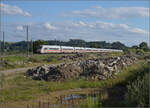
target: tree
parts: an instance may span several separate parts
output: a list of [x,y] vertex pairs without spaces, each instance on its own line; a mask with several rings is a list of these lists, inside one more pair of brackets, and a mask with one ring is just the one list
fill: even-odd
[[69,46],[73,46],[84,47],[86,46],[86,42],[84,40],[78,39],[71,39],[67,42],[65,43]]
[[33,51],[35,54],[37,50],[40,45],[47,45],[49,43],[47,41],[41,40],[36,40],[38,41],[34,41],[33,44]]
[[133,45],[132,47],[133,49],[137,49],[140,48],[136,45]]
[[101,48],[101,44],[98,42],[89,42],[89,47],[94,48]]
[[113,42],[111,45],[112,48],[115,49],[119,49],[126,50],[127,48],[123,43],[119,42]]
[[139,48],[145,50],[143,51],[148,51],[149,50],[148,46],[146,42],[143,42],[139,44]]

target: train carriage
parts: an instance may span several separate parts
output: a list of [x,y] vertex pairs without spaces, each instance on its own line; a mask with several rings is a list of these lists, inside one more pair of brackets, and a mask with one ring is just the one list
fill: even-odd
[[81,47],[73,47],[75,48],[75,52],[77,52],[81,53],[85,52],[85,48]]
[[65,46],[61,46],[61,52],[64,53],[74,53],[75,51],[74,47]]
[[38,48],[38,52],[43,53],[60,53],[60,49],[61,51],[60,46],[46,45],[41,45],[40,48],[39,50]]
[[78,47],[63,46],[51,45],[41,45],[37,50],[37,52],[42,54],[43,53],[78,53],[93,52],[124,52],[122,50],[112,49],[106,49],[96,48],[92,48]]

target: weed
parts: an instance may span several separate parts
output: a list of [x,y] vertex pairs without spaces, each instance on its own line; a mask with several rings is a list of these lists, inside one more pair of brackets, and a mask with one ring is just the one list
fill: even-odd
[[132,81],[131,80],[127,86],[128,90],[128,92],[126,94],[126,103],[128,106],[132,106],[137,107],[137,106],[144,107],[148,107],[149,103],[149,75],[148,71],[149,73],[148,69],[149,69],[148,65],[146,65],[143,70],[143,71],[137,73]]
[[[104,88],[111,87],[117,84],[127,84],[128,80],[134,77],[135,74],[139,71],[143,69],[142,67],[143,61],[140,62],[132,66],[128,67],[124,69],[119,73],[116,76],[116,78],[112,79],[98,81],[94,81],[82,79],[74,80],[70,80],[63,82],[54,82],[36,81],[31,79],[27,77],[23,77],[25,76],[22,74],[13,78],[14,79],[9,79],[6,81],[5,82],[4,86],[1,92],[2,92],[2,96],[4,100],[3,101],[21,100],[29,100],[35,98],[39,95],[44,94],[58,90],[63,90],[77,88]],[[5,85],[9,85],[10,86],[5,86]]]

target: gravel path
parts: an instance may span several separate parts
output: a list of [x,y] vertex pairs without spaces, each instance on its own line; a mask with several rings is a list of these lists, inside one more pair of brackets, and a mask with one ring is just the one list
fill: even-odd
[[0,74],[3,73],[8,75],[9,74],[17,73],[24,72],[31,68],[34,68],[32,67],[23,67],[25,68],[20,68],[12,69],[1,71],[0,70]]

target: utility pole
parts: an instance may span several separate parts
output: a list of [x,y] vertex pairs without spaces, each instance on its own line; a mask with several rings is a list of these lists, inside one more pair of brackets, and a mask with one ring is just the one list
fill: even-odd
[[29,39],[28,30],[28,26],[27,24],[26,29],[27,41],[27,57],[29,57]]
[[55,37],[55,45],[57,45],[57,41]]
[[2,33],[0,31],[0,62],[1,60],[2,50],[1,37]]
[[33,42],[31,38],[31,45],[30,43],[31,47],[31,52],[33,56]]
[[3,31],[3,55],[5,52],[5,35]]
[[2,49],[1,38],[2,33],[0,31],[0,55],[2,53]]

